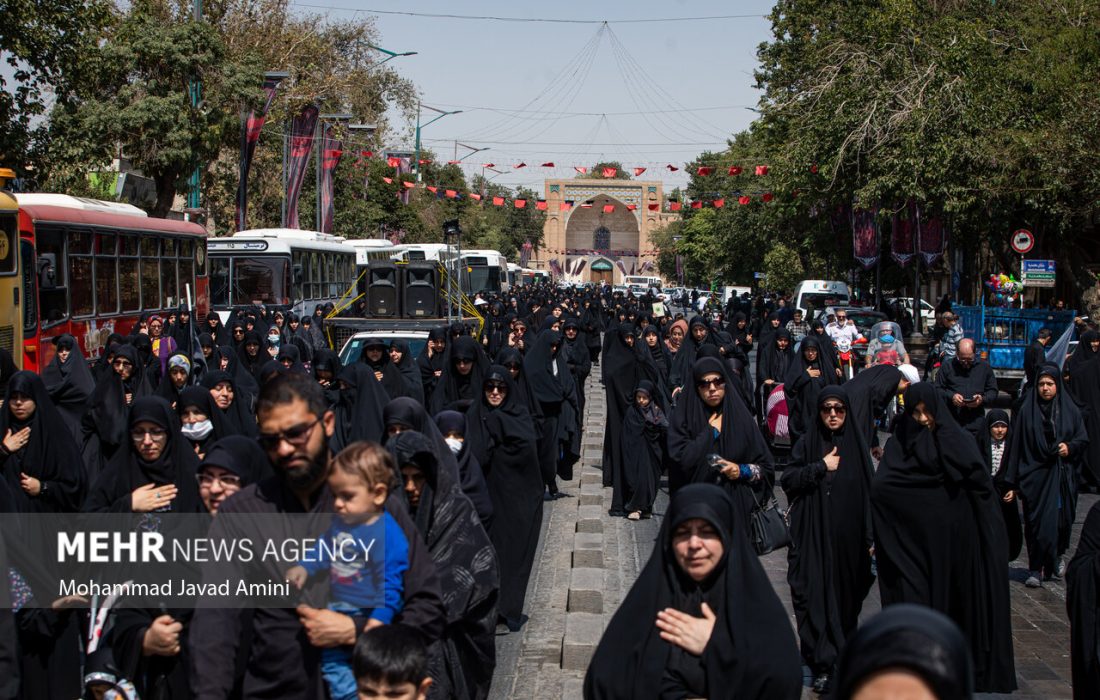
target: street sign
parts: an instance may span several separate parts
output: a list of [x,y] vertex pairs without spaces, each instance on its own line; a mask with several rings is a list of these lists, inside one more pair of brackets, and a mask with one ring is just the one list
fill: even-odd
[[754,272],[754,279],[763,279],[766,277],[765,273],[761,272]]
[[1056,264],[1054,260],[1034,260],[1024,259],[1022,269],[1022,280],[1025,286],[1045,288],[1051,288],[1055,286],[1056,274]]
[[1011,242],[1011,246],[1016,253],[1020,255],[1024,255],[1031,251],[1035,243],[1034,235],[1028,229],[1019,229],[1012,234]]

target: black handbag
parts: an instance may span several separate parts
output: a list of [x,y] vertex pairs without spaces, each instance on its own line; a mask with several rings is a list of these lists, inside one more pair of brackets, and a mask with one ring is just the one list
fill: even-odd
[[788,547],[792,541],[789,529],[786,513],[780,509],[778,501],[772,493],[768,496],[766,502],[757,501],[754,492],[754,499],[756,506],[751,513],[751,537],[754,548],[758,556],[763,556],[776,550]]

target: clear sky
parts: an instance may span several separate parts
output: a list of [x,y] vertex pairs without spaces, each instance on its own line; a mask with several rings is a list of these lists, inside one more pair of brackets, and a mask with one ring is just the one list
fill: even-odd
[[[486,173],[502,184],[537,186],[547,177],[572,177],[574,166],[589,166],[600,160],[620,160],[627,168],[647,167],[641,178],[663,179],[669,187],[686,182],[683,172],[671,173],[665,164],[681,167],[704,150],[723,149],[729,136],[749,126],[759,96],[753,85],[757,46],[770,38],[770,0],[676,0],[517,2],[415,0],[291,0],[292,11],[324,14],[336,18],[363,12],[375,16],[383,47],[395,52],[416,51],[417,56],[394,58],[389,64],[417,85],[424,104],[446,110],[464,110],[422,129],[422,138],[443,161],[454,158],[454,141],[489,150],[471,155],[464,162],[468,175],[481,171],[481,163],[494,163],[504,174]],[[496,21],[373,13],[382,11],[595,21],[590,23]],[[615,20],[713,17],[698,21],[624,22]],[[510,167],[522,161],[529,167],[517,170]],[[423,122],[437,115],[424,110]],[[458,158],[471,153],[460,145]],[[556,168],[538,167],[551,160]]]

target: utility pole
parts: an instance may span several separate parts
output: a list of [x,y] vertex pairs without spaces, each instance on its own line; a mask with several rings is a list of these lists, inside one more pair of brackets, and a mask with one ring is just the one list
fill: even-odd
[[[191,210],[198,210],[201,204],[200,189],[200,177],[201,173],[199,165],[196,165],[189,179],[189,186],[187,198],[187,208]],[[201,101],[201,82],[197,76],[190,81],[189,89],[192,107],[197,110]],[[203,9],[202,0],[193,0],[193,21],[197,23],[202,22]]]

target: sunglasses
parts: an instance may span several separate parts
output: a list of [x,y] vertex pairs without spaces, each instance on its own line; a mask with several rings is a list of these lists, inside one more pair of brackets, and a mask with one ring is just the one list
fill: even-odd
[[454,362],[457,365],[472,365],[475,361],[472,359],[456,358]]
[[283,440],[295,447],[301,447],[307,442],[314,428],[320,422],[320,418],[311,423],[304,425],[296,426],[277,433],[261,433],[257,438],[260,445],[266,450],[275,450]]
[[718,377],[710,380],[702,379],[696,381],[696,387],[700,389],[711,388],[715,388],[715,389],[724,387],[726,382],[724,378]]
[[832,414],[841,415],[845,415],[847,410],[845,406],[836,404],[825,404],[820,407],[820,412],[827,415]]
[[500,393],[502,394],[507,392],[507,385],[503,383],[495,382],[491,383],[487,383],[485,386],[485,393]]

